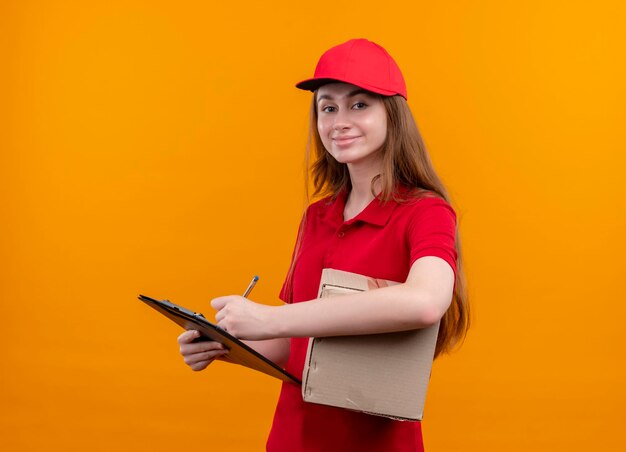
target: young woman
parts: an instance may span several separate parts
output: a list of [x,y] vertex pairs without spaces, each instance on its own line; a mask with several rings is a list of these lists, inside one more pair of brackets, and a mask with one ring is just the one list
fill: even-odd
[[[368,334],[424,328],[441,320],[436,355],[449,350],[466,334],[469,318],[459,253],[456,218],[442,183],[434,171],[407,103],[405,82],[398,66],[382,47],[363,39],[355,39],[332,48],[320,58],[313,78],[300,82],[296,87],[314,92],[311,110],[311,171],[316,195],[324,198],[309,206],[302,220],[290,270],[280,295],[286,305],[272,306],[254,303],[240,296],[219,297],[212,301],[218,324],[294,374],[301,376],[309,337]],[[267,445],[268,451],[422,451],[421,423],[397,421],[338,408],[303,402],[299,385],[284,382]],[[342,296],[341,300],[316,299],[322,268],[331,268],[404,283],[361,293]],[[180,350],[187,364],[194,370],[202,370],[215,359],[227,353],[220,344],[213,342],[193,342],[199,333],[188,330],[179,337]]]

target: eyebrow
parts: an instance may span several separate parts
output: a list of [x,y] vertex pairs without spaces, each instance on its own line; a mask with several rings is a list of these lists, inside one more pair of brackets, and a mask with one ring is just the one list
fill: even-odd
[[[348,93],[346,97],[350,98],[360,94],[371,95],[369,91],[359,88],[356,89]],[[329,99],[333,99],[333,97],[329,95],[322,95],[317,98],[318,102],[322,100]]]

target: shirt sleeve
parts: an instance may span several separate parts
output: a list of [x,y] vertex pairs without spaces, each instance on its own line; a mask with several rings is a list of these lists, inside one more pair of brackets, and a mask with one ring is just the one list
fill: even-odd
[[456,275],[457,265],[457,254],[455,246],[456,238],[456,214],[450,205],[443,199],[436,197],[424,198],[416,201],[414,213],[411,217],[407,231],[410,251],[410,266],[420,257],[431,256],[439,257],[448,263]]
[[[281,289],[279,293],[279,299],[286,303],[291,304],[292,302],[292,292],[291,281],[292,275],[290,270],[284,281]],[[291,265],[289,269],[291,270]]]
[[313,206],[309,206],[301,219],[293,251],[289,268],[281,289],[279,293],[279,298],[284,302],[289,304],[293,302],[293,276],[295,265],[296,254],[299,250],[301,239],[304,232],[303,229],[306,225],[306,220],[309,215],[310,217],[311,211]]

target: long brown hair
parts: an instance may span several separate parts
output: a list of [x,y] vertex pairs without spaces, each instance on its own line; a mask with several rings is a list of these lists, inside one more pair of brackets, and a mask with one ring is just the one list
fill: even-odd
[[[372,192],[376,183],[382,189],[377,197],[383,202],[389,201],[404,202],[418,197],[437,196],[450,203],[448,194],[442,182],[435,171],[414,118],[405,99],[400,96],[379,96],[383,101],[387,115],[387,136],[382,148],[383,158],[381,173],[372,180]],[[341,191],[350,189],[350,178],[347,165],[338,162],[325,150],[317,129],[317,91],[313,97],[310,114],[309,137],[305,162],[306,168],[311,170],[311,180],[305,180],[305,189],[308,200],[309,182],[313,185],[313,198],[327,196],[336,197]],[[435,357],[444,352],[449,352],[465,338],[470,324],[470,317],[465,278],[462,263],[459,233],[457,225],[456,235],[457,269],[452,301],[450,306],[441,320],[435,353]],[[299,247],[304,229],[305,216],[300,228],[288,279],[289,286],[299,253]],[[397,187],[409,187],[408,196],[404,189],[401,194]]]

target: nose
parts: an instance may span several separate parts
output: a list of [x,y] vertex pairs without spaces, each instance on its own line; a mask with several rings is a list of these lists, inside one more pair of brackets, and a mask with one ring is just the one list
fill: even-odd
[[333,129],[336,130],[344,130],[349,129],[351,125],[348,113],[345,111],[340,109],[334,116]]

